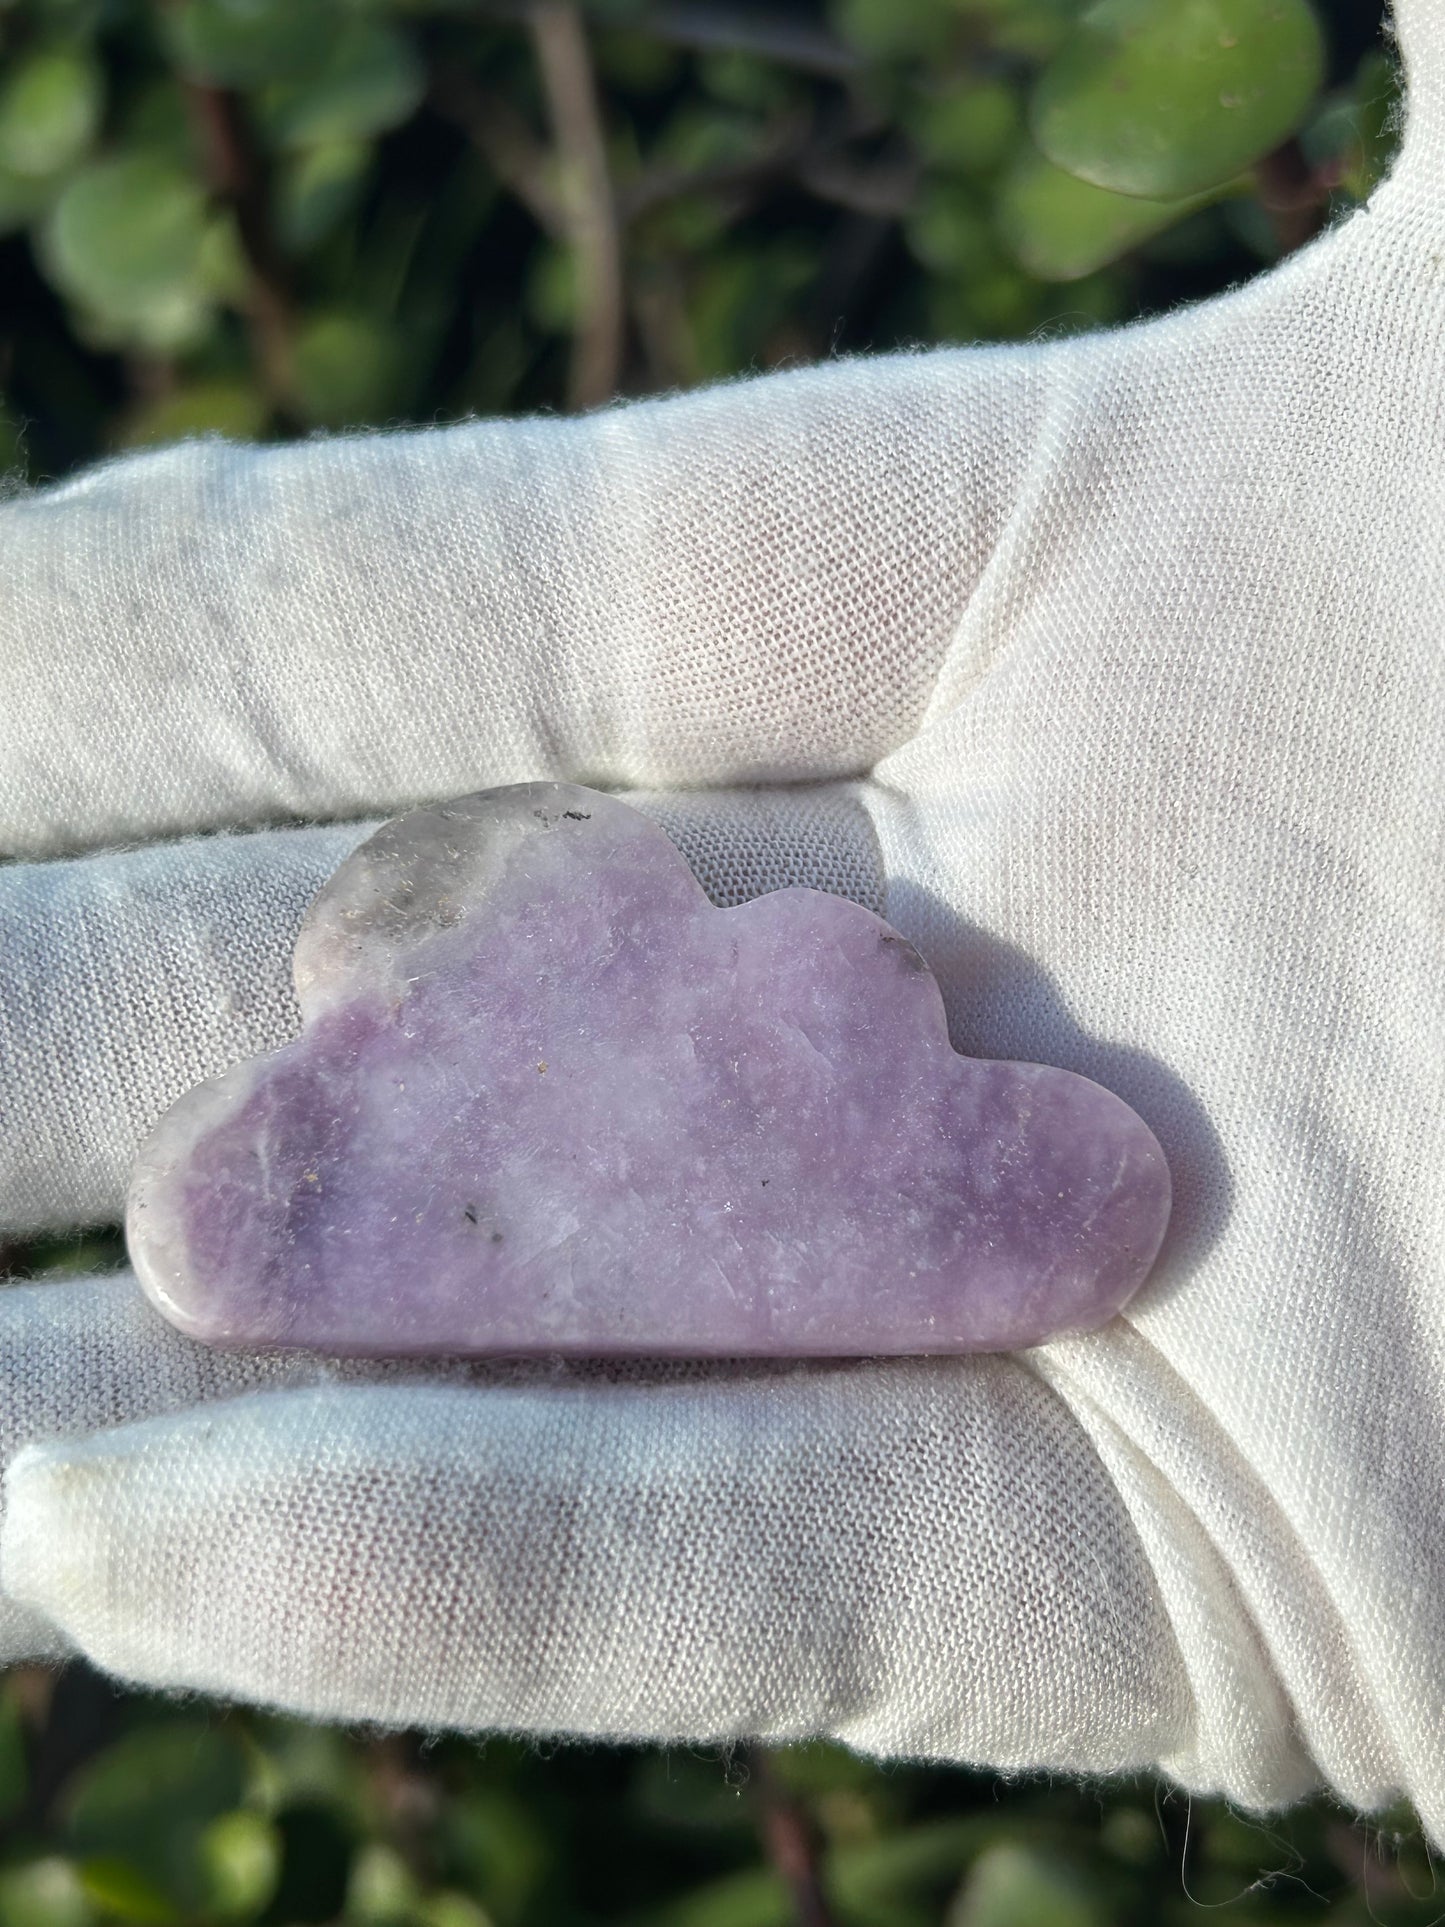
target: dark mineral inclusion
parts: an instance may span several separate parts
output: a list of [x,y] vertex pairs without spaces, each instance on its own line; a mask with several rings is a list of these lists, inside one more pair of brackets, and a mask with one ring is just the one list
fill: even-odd
[[1126,1103],[1084,1076],[1035,1064],[967,1059],[951,1048],[939,987],[920,954],[883,920],[849,899],[793,886],[730,909],[714,909],[669,837],[641,813],[596,790],[553,782],[497,788],[398,819],[356,850],[311,904],[294,955],[303,1029],[294,1042],[188,1091],[161,1120],[136,1166],[126,1217],[131,1258],[153,1303],[184,1331],[211,1343],[363,1355],[488,1353],[881,1355],[1011,1349],[1100,1325],[1121,1307],[1149,1272],[1168,1222],[1171,1180],[1157,1139]]

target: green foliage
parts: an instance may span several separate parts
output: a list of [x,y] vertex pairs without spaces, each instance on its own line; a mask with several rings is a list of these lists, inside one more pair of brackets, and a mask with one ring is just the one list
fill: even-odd
[[1096,0],[1046,68],[1033,93],[1030,119],[1040,150],[1056,166],[1100,188],[1161,201],[1177,200],[1223,184],[1270,151],[1298,127],[1323,78],[1321,31],[1307,0]]
[[412,41],[387,23],[365,19],[346,20],[326,43],[320,58],[304,74],[275,80],[261,92],[258,103],[260,122],[273,142],[282,148],[303,148],[316,143],[357,142],[401,124],[415,111],[425,88],[425,69]]
[[119,1692],[77,1663],[59,1677],[32,1668],[10,1676],[0,1695],[0,1867],[0,1927],[622,1927],[794,1927],[801,1917],[791,1882],[798,1854],[779,1863],[767,1845],[781,1824],[802,1847],[834,1927],[1192,1927],[1202,1916],[1239,1924],[1328,1921],[1337,1927],[1425,1927],[1439,1914],[1428,1852],[1407,1812],[1358,1823],[1324,1800],[1263,1823],[1217,1802],[1191,1800],[1142,1779],[1052,1784],[953,1769],[873,1764],[827,1742],[774,1750],[642,1749],[348,1734],[242,1709],[201,1709]]
[[204,192],[182,168],[160,155],[140,151],[97,160],[76,173],[57,199],[40,234],[41,258],[56,286],[75,303],[80,323],[98,343],[131,343],[161,351],[179,351],[196,343],[209,317],[211,291],[207,275],[207,238],[212,219]]
[[1047,281],[1071,281],[1087,275],[1117,259],[1120,254],[1176,222],[1199,202],[1158,201],[1111,192],[1054,167],[1038,153],[1024,152],[1002,185],[999,204],[999,227],[1020,262],[1029,271]]
[[[843,351],[939,341],[1022,340],[1145,314],[1232,284],[1364,198],[1389,164],[1398,118],[1393,66],[1343,0],[866,0],[794,0],[791,8],[720,10],[704,31],[643,0],[588,0],[590,81],[611,175],[602,201],[579,155],[576,99],[559,99],[521,10],[412,0],[10,0],[0,13],[0,462],[40,480],[110,450],[202,433],[273,440],[324,428],[593,404]],[[615,357],[585,352],[609,326],[594,250],[600,235],[622,282],[623,315]],[[1274,149],[1290,142],[1284,173],[1307,182],[1305,211],[1278,212],[1266,182]]]
[[63,46],[36,50],[13,65],[0,83],[0,167],[9,175],[41,180],[59,173],[82,156],[97,131],[103,104],[103,78],[96,62],[87,51]]

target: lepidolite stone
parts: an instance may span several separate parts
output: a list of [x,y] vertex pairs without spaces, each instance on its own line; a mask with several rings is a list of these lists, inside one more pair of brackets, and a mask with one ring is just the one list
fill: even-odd
[[517,1353],[697,1355],[938,1353],[1020,1347],[1106,1321],[1144,1280],[1167,1227],[1171,1184],[1159,1143],[1126,1103],[1083,1076],[1034,1064],[965,1059],[951,1048],[939,986],[916,949],[867,908],[817,890],[790,887],[727,910],[713,907],[669,837],[640,812],[589,788],[541,782],[492,790],[394,821],[348,858],[310,907],[294,957],[304,1027],[296,1040],[188,1092],[162,1119],[135,1168],[126,1221],[132,1261],[153,1302],[187,1333],[216,1344],[313,1347],[337,1354]]

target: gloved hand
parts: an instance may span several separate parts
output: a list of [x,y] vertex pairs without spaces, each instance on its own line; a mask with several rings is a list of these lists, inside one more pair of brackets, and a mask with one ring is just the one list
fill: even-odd
[[294,1033],[289,952],[308,897],[383,815],[485,786],[557,776],[617,790],[669,830],[719,904],[797,882],[858,897],[908,935],[937,972],[959,1049],[1082,1071],[1124,1097],[1160,1137],[1176,1184],[1172,1227],[1152,1281],[1108,1328],[1016,1356],[789,1364],[362,1367],[206,1353],[153,1317],[129,1275],[0,1293],[8,1654],[77,1648],[123,1679],[267,1702],[317,1717],[674,1741],[829,1734],[868,1754],[1093,1772],[1146,1766],[1259,1809],[1326,1783],[1359,1809],[1405,1794],[1445,1845],[1445,1106],[1445,656],[1445,4],[1400,0],[1410,105],[1402,160],[1369,206],[1249,286],[1150,324],[1062,342],[852,360],[591,414],[250,449],[208,443],[123,459],[0,508],[0,843],[23,861],[0,872],[0,1218],[22,1232],[116,1217],[136,1145],[183,1087]]

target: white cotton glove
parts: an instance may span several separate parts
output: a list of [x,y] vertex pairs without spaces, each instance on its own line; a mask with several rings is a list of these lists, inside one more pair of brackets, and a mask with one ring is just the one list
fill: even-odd
[[323,1718],[677,1741],[829,1734],[866,1753],[1091,1772],[1155,1765],[1188,1788],[1267,1808],[1324,1783],[1359,1809],[1405,1794],[1445,1845],[1445,825],[1440,786],[1445,727],[1445,2],[1400,0],[1410,110],[1402,161],[1368,207],[1258,281],[1185,313],[1088,339],[848,361],[565,420],[510,421],[256,450],[208,444],[124,459],[0,508],[0,842],[23,861],[0,872],[0,1220],[22,1232],[117,1217],[133,1150],[184,1087],[295,1033],[289,954],[308,897],[382,815],[489,785],[557,777],[617,790],[665,825],[719,904],[798,882],[857,896],[912,939],[937,973],[960,1050],[1081,1071],[1124,1097],[1160,1137],[1175,1180],[1173,1224],[1151,1282],[1106,1329],[1017,1356],[726,1366],[351,1367],[204,1352],[153,1317],[129,1275],[0,1292],[9,1652],[78,1649],[123,1679],[265,1702]]

